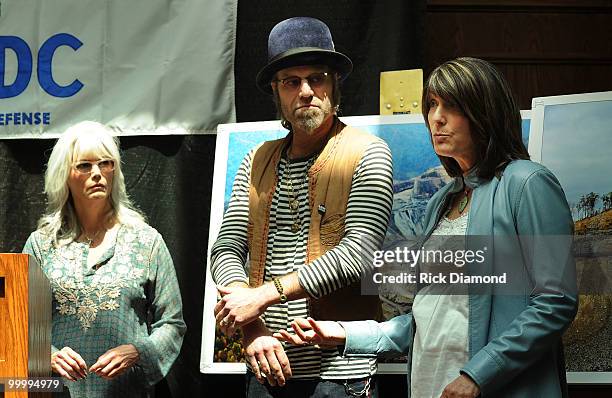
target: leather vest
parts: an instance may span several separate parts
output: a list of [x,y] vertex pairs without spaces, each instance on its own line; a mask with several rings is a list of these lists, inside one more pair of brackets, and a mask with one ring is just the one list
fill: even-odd
[[[310,221],[307,244],[306,263],[309,264],[339,244],[345,233],[345,215],[354,172],[366,149],[376,138],[369,134],[345,125],[336,118],[328,136],[328,140],[322,151],[308,173]],[[250,180],[249,205],[248,239],[250,263],[249,280],[250,287],[257,287],[263,283],[265,270],[269,227],[269,218],[272,201],[278,180],[278,165],[283,152],[290,144],[291,132],[285,138],[266,142],[257,149],[254,155]],[[339,289],[319,299],[309,298],[310,315],[317,320],[347,320],[380,319],[382,313],[379,297],[361,295],[360,281]]]

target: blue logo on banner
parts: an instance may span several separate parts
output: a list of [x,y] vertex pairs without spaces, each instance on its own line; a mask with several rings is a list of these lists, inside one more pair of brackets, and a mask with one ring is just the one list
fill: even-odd
[[[0,36],[0,99],[16,97],[26,89],[31,79],[33,62],[32,52],[26,42],[21,38],[14,36]],[[76,51],[81,47],[83,43],[73,35],[65,33],[59,33],[52,36],[43,43],[38,52],[37,69],[37,76],[40,87],[51,96],[63,98],[69,97],[74,95],[83,88],[83,83],[76,79],[66,87],[59,84],[54,80],[52,72],[52,61],[56,50],[62,46],[67,46]],[[17,55],[17,75],[15,81],[10,84],[6,84],[4,80],[5,76],[5,52],[10,49]]]

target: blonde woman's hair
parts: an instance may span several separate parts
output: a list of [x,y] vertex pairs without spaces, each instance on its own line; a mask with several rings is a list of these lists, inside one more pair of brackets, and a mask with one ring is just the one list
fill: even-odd
[[68,185],[68,180],[73,163],[79,154],[85,150],[91,150],[102,158],[108,158],[113,159],[115,163],[113,180],[110,199],[111,211],[109,218],[113,218],[122,224],[131,225],[145,224],[145,218],[134,206],[128,196],[125,186],[124,176],[121,169],[121,162],[118,139],[112,136],[108,129],[102,124],[91,121],[84,121],[70,127],[57,141],[51,153],[45,174],[45,193],[47,197],[47,206],[45,214],[41,217],[38,223],[38,229],[46,235],[52,237],[54,245],[59,246],[65,245],[78,238],[82,231],[74,206]]

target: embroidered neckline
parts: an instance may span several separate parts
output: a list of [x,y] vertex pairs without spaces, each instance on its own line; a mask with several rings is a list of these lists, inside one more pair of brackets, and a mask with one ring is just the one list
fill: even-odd
[[82,258],[87,247],[80,242],[75,241],[65,246],[51,250],[50,255],[53,263],[47,271],[53,286],[53,295],[57,303],[56,308],[61,315],[74,316],[79,322],[83,331],[89,330],[100,311],[116,311],[120,306],[121,290],[139,284],[145,273],[145,268],[134,265],[146,262],[146,257],[135,248],[134,241],[143,243],[143,237],[138,229],[124,229],[122,225],[118,231],[114,243],[106,252],[113,251],[112,257],[115,263],[112,269],[98,268],[94,273],[88,274],[82,265]]

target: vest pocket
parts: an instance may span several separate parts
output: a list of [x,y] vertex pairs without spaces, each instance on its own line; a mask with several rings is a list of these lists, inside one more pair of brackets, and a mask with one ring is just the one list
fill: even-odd
[[321,221],[320,234],[320,240],[321,244],[329,248],[337,246],[341,240],[344,235],[345,227],[344,219],[345,219],[344,214],[335,214],[326,218]]

